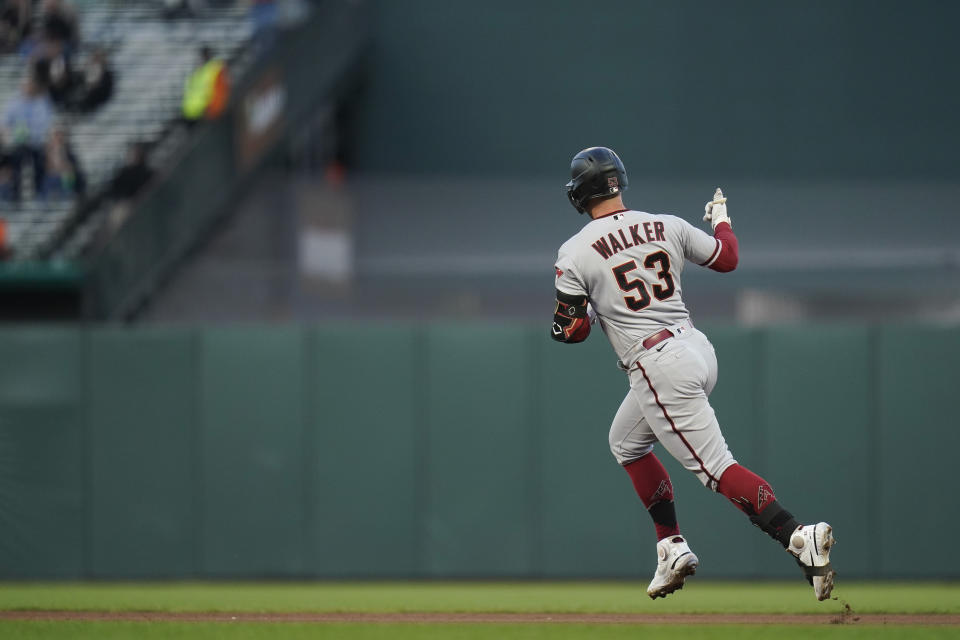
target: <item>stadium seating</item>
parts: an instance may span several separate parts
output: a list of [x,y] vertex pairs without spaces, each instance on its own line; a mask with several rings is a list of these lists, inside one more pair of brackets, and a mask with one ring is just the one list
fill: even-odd
[[[219,56],[229,61],[232,77],[238,77],[251,61],[252,54],[248,46],[252,35],[252,26],[242,6],[207,8],[201,16],[166,20],[155,3],[85,3],[77,10],[82,44],[73,66],[80,68],[91,47],[98,46],[106,50],[115,74],[114,94],[110,101],[91,114],[78,115],[62,113],[57,119],[68,127],[71,144],[87,177],[89,192],[94,192],[107,183],[122,160],[129,144],[135,141],[147,142],[153,149],[151,164],[160,169],[184,144],[188,136],[170,125],[177,119],[185,78],[196,62],[197,50],[202,43],[211,46]],[[36,199],[29,187],[33,182],[25,177],[24,201],[17,205],[5,204],[1,215],[8,221],[8,241],[15,261],[33,261],[76,213],[75,202]],[[53,253],[53,257],[71,259],[81,252],[104,218],[95,212],[73,231]],[[26,61],[15,54],[0,56],[0,108],[14,95],[26,70]]]

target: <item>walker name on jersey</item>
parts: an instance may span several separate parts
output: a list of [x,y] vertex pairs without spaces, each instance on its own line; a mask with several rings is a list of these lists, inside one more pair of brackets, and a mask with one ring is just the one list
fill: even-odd
[[[656,241],[665,241],[664,224],[659,221],[628,225],[627,229],[620,228],[615,233],[611,232],[599,238],[591,245],[604,259],[608,259],[617,253],[633,246]],[[643,234],[639,233],[642,226]]]

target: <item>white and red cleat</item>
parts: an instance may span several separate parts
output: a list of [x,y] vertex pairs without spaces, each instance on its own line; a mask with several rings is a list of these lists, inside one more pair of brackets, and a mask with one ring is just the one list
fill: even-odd
[[835,573],[831,566],[829,557],[831,548],[835,543],[832,533],[832,527],[823,521],[814,525],[799,525],[790,537],[790,546],[786,549],[796,558],[809,582],[813,586],[817,599],[821,601],[828,599],[832,591]]
[[660,540],[657,545],[658,561],[657,569],[654,577],[647,589],[648,595],[653,599],[663,597],[683,587],[686,577],[695,574],[699,561],[697,557],[690,549],[685,539],[679,535],[674,535]]

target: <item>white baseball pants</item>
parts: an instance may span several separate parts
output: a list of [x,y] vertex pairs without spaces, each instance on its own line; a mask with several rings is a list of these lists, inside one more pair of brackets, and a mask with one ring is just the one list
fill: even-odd
[[658,440],[686,469],[694,472],[704,485],[715,491],[723,472],[736,462],[728,448],[708,398],[717,380],[717,361],[713,347],[705,335],[687,323],[670,328],[675,335],[644,351],[629,369],[630,390],[624,399],[612,423],[609,436],[611,450],[619,463],[625,465],[649,453]]

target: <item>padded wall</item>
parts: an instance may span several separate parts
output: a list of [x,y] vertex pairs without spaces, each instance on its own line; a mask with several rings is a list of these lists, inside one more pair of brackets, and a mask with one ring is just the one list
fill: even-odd
[[90,573],[99,577],[132,577],[146,574],[171,577],[193,574],[197,569],[195,538],[198,506],[198,481],[196,416],[198,383],[195,350],[196,337],[188,330],[148,330],[133,332],[117,329],[95,331],[88,336],[89,351],[84,370],[87,381],[87,402],[90,430]]
[[[543,326],[480,325],[264,327],[202,329],[10,329],[0,332],[0,577],[59,578],[105,577],[646,577],[653,563],[654,531],[629,482],[608,451],[607,428],[628,387],[601,335],[573,347],[551,342]],[[953,368],[960,357],[960,330],[908,327],[817,326],[762,329],[706,328],[718,352],[720,377],[711,399],[734,457],[770,480],[781,502],[803,521],[826,519],[838,529],[837,565],[845,577],[960,577],[960,558],[947,536],[960,525],[952,494],[953,472],[948,456],[960,443],[952,411]],[[660,455],[674,479],[679,521],[700,556],[704,577],[794,577],[798,572],[788,557],[720,496],[710,492],[666,454]],[[914,522],[924,522],[924,543],[940,549],[937,564],[917,564],[902,552],[916,537]]]
[[89,456],[83,399],[84,385],[81,370],[84,346],[82,333],[68,329],[24,329],[0,332],[0,575],[20,577],[77,577],[85,571],[88,555],[85,527],[88,489],[86,472]]

